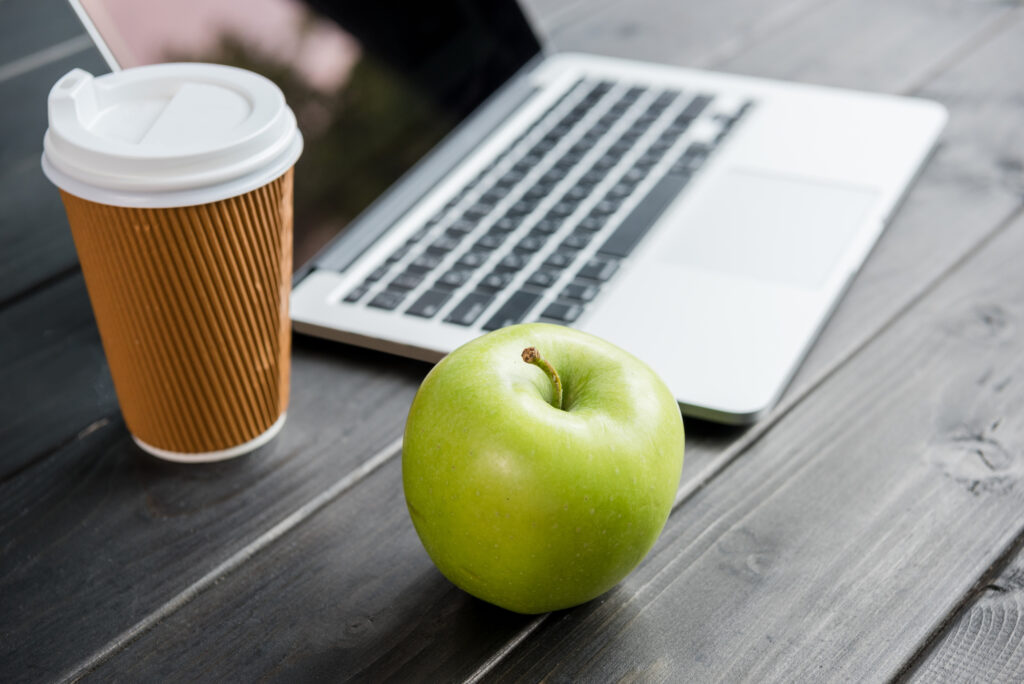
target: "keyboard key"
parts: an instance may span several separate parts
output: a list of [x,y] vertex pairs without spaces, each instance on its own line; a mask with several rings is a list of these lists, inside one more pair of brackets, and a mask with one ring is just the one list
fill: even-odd
[[442,257],[438,255],[429,253],[425,253],[420,255],[409,264],[407,270],[423,273],[428,272],[437,266],[442,261]]
[[459,246],[459,240],[447,235],[438,238],[428,247],[428,251],[437,254],[443,254],[451,251]]
[[563,221],[561,217],[553,216],[548,215],[536,223],[533,230],[545,234],[551,234],[557,231],[561,226]]
[[447,228],[446,233],[451,235],[457,238],[468,233],[473,231],[478,225],[477,221],[469,218],[460,218]]
[[627,170],[623,175],[622,180],[637,183],[644,179],[648,172],[647,170],[634,167]]
[[389,265],[385,264],[378,267],[376,269],[366,276],[366,282],[375,282],[381,280],[387,273],[389,269]]
[[507,210],[507,214],[510,216],[524,216],[532,212],[536,208],[538,201],[531,199],[520,199]]
[[495,185],[482,195],[480,200],[495,204],[505,197],[508,194],[509,188],[499,185]]
[[473,270],[454,268],[445,273],[434,283],[434,287],[443,290],[453,290],[458,288],[465,284],[473,275]]
[[677,117],[676,121],[688,121],[697,117],[707,106],[713,98],[707,95],[696,95]]
[[660,138],[656,140],[648,147],[647,154],[653,154],[662,155],[674,145],[674,141],[667,140]]
[[505,234],[495,233],[488,233],[484,235],[475,243],[474,248],[478,250],[488,250],[492,251],[500,246],[504,242]]
[[405,296],[405,292],[401,292],[386,290],[377,294],[367,305],[371,307],[387,310],[393,310],[399,305]]
[[607,196],[615,198],[624,198],[629,196],[633,191],[635,187],[633,183],[626,181],[621,181],[607,191]]
[[526,191],[523,196],[525,198],[537,200],[543,199],[549,195],[551,190],[552,185],[542,184],[535,184]]
[[674,101],[679,94],[678,91],[664,91],[658,96],[653,104],[653,106],[660,108],[666,108]]
[[576,300],[584,302],[589,302],[593,300],[599,292],[599,286],[584,282],[574,282],[567,285],[562,291],[561,298]]
[[562,241],[561,246],[562,248],[574,250],[582,250],[591,242],[592,234],[585,232],[574,232],[568,236]]
[[477,268],[485,262],[489,256],[489,254],[485,252],[469,251],[462,255],[457,262],[457,265],[467,268]]
[[505,256],[499,263],[496,268],[503,271],[518,271],[525,267],[531,256],[521,253],[514,252]]
[[514,169],[510,169],[500,178],[495,182],[495,186],[499,186],[505,188],[510,188],[515,186],[524,178],[526,174]]
[[543,235],[532,234],[523,238],[516,246],[516,251],[531,253],[539,251],[546,243],[546,237]]
[[521,224],[521,217],[504,216],[497,221],[492,227],[492,230],[503,232],[512,232]]
[[506,288],[515,276],[515,272],[492,272],[483,279],[477,286],[479,291],[494,293]]
[[444,320],[447,322],[465,326],[472,325],[494,300],[494,295],[478,292],[474,292],[467,295],[450,313]]
[[394,278],[388,285],[388,290],[410,290],[416,288],[423,280],[423,275],[415,272],[405,272]]
[[562,252],[554,252],[545,260],[544,265],[547,267],[557,269],[564,269],[571,263],[575,257],[575,253],[569,254]]
[[603,215],[589,215],[580,221],[578,228],[586,231],[595,232],[601,229],[605,224],[607,220],[607,217]]
[[587,197],[592,189],[581,186],[574,186],[565,193],[564,198],[569,201],[579,202]]
[[691,174],[702,166],[711,152],[711,148],[704,144],[700,143],[692,143],[672,166],[671,171],[675,173]]
[[576,202],[563,201],[556,204],[549,210],[548,216],[559,217],[565,217],[570,215],[574,212],[578,205]]
[[540,299],[541,295],[526,291],[517,291],[502,305],[491,319],[483,326],[483,330],[494,330],[521,322],[529,311]]
[[678,138],[686,131],[689,125],[689,122],[673,122],[670,126],[663,131],[662,136],[669,136],[673,138]]
[[608,153],[621,156],[630,150],[633,146],[633,141],[629,140],[619,140],[612,144],[608,149]]
[[684,188],[689,179],[688,175],[670,173],[660,180],[622,222],[598,251],[602,254],[617,257],[625,257],[630,253],[651,228],[663,212]]
[[545,173],[537,182],[544,185],[550,186],[557,185],[564,177],[564,173],[556,169],[552,169]]
[[367,283],[363,283],[352,290],[344,299],[345,302],[352,303],[356,302],[364,296],[369,291],[370,287]]
[[493,205],[485,201],[481,200],[468,208],[464,211],[463,216],[473,221],[478,220],[488,215],[493,209]]
[[554,284],[560,276],[560,273],[548,270],[540,269],[531,275],[526,282],[526,285],[541,288],[547,288]]
[[621,199],[610,198],[612,199],[604,199],[594,206],[591,213],[594,215],[609,215],[617,211],[621,203]]
[[426,318],[430,318],[437,314],[451,296],[450,292],[435,289],[431,289],[424,293],[405,313]]
[[594,257],[578,271],[578,276],[602,282],[606,281],[614,274],[618,267],[618,260],[610,259],[599,257]]
[[406,256],[412,248],[412,244],[404,244],[394,251],[387,259],[387,263],[394,263],[400,260]]
[[637,86],[631,88],[622,96],[622,100],[625,101],[631,102],[635,101],[645,92],[645,88]]
[[542,138],[531,148],[530,153],[532,155],[542,156],[548,152],[557,144],[556,141],[546,138]]
[[558,301],[553,303],[546,307],[541,315],[545,318],[552,319],[567,323],[575,322],[583,312],[583,307],[575,303]]

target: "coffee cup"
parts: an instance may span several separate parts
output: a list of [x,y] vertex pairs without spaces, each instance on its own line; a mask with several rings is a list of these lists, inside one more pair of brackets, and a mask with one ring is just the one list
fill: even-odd
[[77,68],[60,78],[50,91],[42,167],[60,191],[125,423],[138,446],[158,458],[187,462],[216,461],[247,453],[268,442],[284,425],[289,393],[290,331],[288,308],[292,270],[293,166],[302,151],[302,138],[281,92],[268,78],[234,67],[192,63],[144,66],[97,77]]

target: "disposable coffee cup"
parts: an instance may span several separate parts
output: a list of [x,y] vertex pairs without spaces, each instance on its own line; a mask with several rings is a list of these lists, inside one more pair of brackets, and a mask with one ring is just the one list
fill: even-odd
[[165,64],[135,68],[98,77],[76,68],[54,84],[48,99],[49,127],[44,139],[43,172],[60,190],[124,419],[137,445],[162,459],[189,462],[217,461],[247,453],[271,440],[285,422],[289,386],[290,334],[288,306],[292,273],[293,166],[302,151],[302,137],[280,90],[266,78],[239,68],[206,64]]

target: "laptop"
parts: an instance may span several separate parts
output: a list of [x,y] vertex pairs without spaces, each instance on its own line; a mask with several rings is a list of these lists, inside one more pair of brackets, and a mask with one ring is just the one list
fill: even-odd
[[932,102],[700,71],[585,54],[552,53],[546,50],[515,0],[349,3],[315,0],[70,0],[112,69],[154,62],[196,60],[228,63],[262,72],[281,86],[302,127],[307,146],[296,170],[296,264],[291,313],[296,331],[432,362],[487,331],[521,322],[546,320],[601,336],[646,361],[672,389],[685,414],[731,424],[752,423],[773,406],[929,153],[947,117],[943,107]]

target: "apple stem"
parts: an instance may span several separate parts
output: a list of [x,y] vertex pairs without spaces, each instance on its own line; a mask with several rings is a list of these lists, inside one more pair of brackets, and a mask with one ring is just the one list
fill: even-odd
[[522,355],[524,362],[534,365],[541,369],[546,374],[553,384],[554,390],[554,394],[552,405],[557,409],[561,410],[563,397],[562,384],[559,376],[557,372],[550,362],[540,356],[538,350],[534,347],[529,347],[523,350]]

